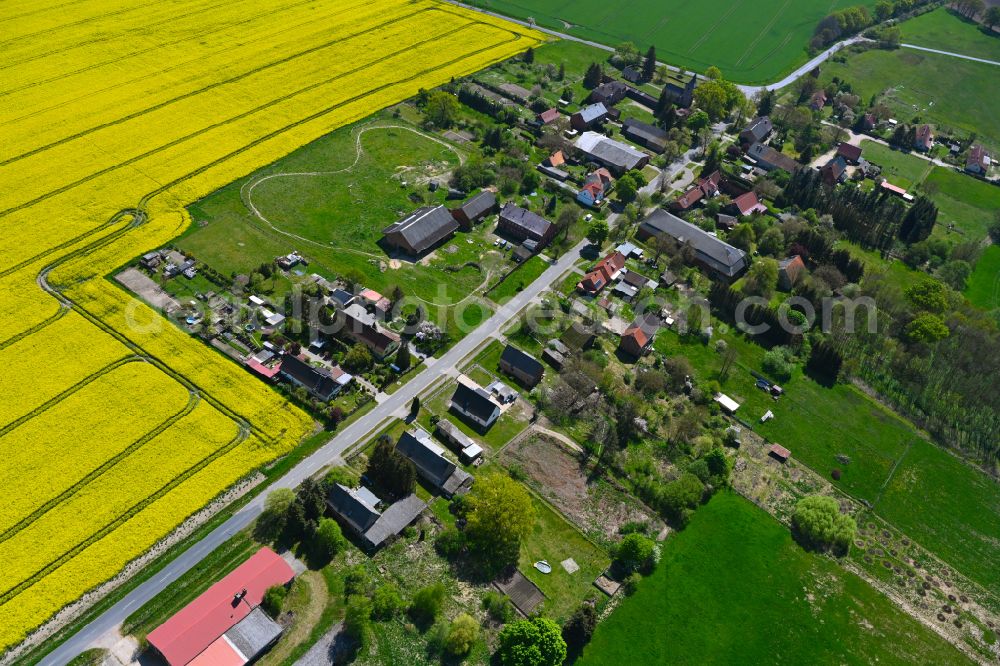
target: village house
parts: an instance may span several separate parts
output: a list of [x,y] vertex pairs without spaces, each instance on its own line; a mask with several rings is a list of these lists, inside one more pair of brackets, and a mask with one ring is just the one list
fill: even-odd
[[686,211],[704,198],[712,198],[719,194],[719,185],[721,181],[721,171],[715,171],[710,175],[700,179],[686,192],[679,197],[671,204],[671,208],[676,211]]
[[393,503],[383,511],[378,510],[382,502],[372,491],[363,486],[353,489],[337,483],[332,485],[326,497],[327,506],[341,524],[358,537],[363,549],[369,552],[375,551],[401,532],[418,518],[428,505],[412,493]]
[[452,236],[459,226],[448,209],[444,205],[420,207],[406,217],[382,230],[385,242],[389,245],[409,255],[417,256],[436,246]]
[[450,401],[450,409],[466,419],[476,426],[483,430],[488,429],[499,417],[501,413],[501,406],[490,393],[481,387],[460,381]]
[[573,129],[582,132],[602,123],[608,118],[608,109],[603,103],[596,103],[585,107],[571,116],[570,122]]
[[741,145],[745,148],[752,145],[764,142],[770,136],[773,131],[773,124],[769,117],[765,116],[754,118],[739,135]]
[[396,445],[396,450],[413,463],[419,475],[444,497],[449,498],[457,494],[464,494],[472,485],[474,477],[463,470],[444,455],[444,450],[433,441],[430,434],[418,426],[402,434]]
[[625,266],[626,257],[617,251],[609,254],[592,268],[577,285],[577,289],[589,295],[595,295],[601,292],[605,287],[616,279]]
[[843,142],[838,145],[836,156],[842,157],[848,164],[854,165],[858,165],[861,159],[862,153],[862,147]]
[[588,175],[582,188],[578,193],[576,198],[578,202],[587,207],[599,207],[606,197],[606,195],[612,184],[612,177],[609,171],[604,168],[599,168]]
[[832,187],[844,182],[847,178],[847,163],[845,159],[838,154],[829,160],[820,170],[822,181],[828,186]]
[[384,328],[380,325],[376,316],[368,311],[359,303],[354,303],[337,313],[338,332],[355,342],[363,344],[375,355],[380,358],[384,358],[400,344],[400,336],[394,332]]
[[686,75],[683,73],[679,73],[676,79],[672,78],[666,82],[663,91],[664,98],[668,104],[672,104],[683,109],[691,107],[693,100],[694,91],[697,86],[697,76],[691,73],[689,78],[686,82],[681,79]]
[[160,625],[147,634],[146,639],[151,649],[169,666],[221,664],[239,666],[255,661],[277,642],[283,632],[282,626],[272,620],[260,607],[267,590],[274,586],[289,586],[295,575],[288,563],[270,548],[264,547]]
[[641,169],[649,163],[649,155],[619,141],[613,140],[595,132],[584,132],[576,141],[575,146],[591,159],[609,169],[614,175],[619,176],[632,169]]
[[279,374],[281,367],[281,359],[272,351],[265,348],[246,358],[245,365],[253,372],[260,376],[266,381],[273,381],[275,377]]
[[520,241],[531,240],[542,245],[548,244],[554,236],[556,229],[552,223],[544,218],[528,210],[507,202],[500,212],[497,231]]
[[932,127],[928,124],[923,124],[917,127],[914,144],[914,148],[919,151],[924,152],[930,151],[933,146],[934,137]]
[[778,284],[780,288],[786,291],[790,291],[805,272],[806,268],[802,259],[799,255],[795,255],[784,259],[779,262]]
[[673,238],[680,245],[690,245],[694,252],[695,261],[712,275],[730,282],[736,279],[747,269],[749,262],[747,255],[744,251],[734,247],[716,237],[662,209],[657,209],[640,224],[637,235],[640,240],[645,240],[654,236]]
[[328,370],[324,368],[317,368],[300,358],[291,354],[286,354],[282,359],[279,367],[280,375],[291,384],[305,388],[312,396],[323,402],[328,402],[353,380],[353,376],[347,373],[338,366]]
[[461,228],[465,230],[470,230],[472,226],[496,210],[497,203],[496,194],[488,190],[484,190],[456,208],[451,211],[452,216]]
[[803,166],[789,156],[782,153],[767,145],[761,143],[757,143],[752,145],[746,152],[745,159],[755,166],[769,172],[778,169],[783,170],[789,173],[794,173]]
[[592,103],[600,103],[606,106],[613,106],[625,98],[627,92],[628,86],[620,81],[613,80],[602,83],[592,90],[588,100]]
[[970,150],[966,162],[965,171],[971,174],[983,176],[987,175],[991,166],[991,158],[982,145],[974,145]]
[[750,191],[734,198],[729,207],[730,212],[743,216],[747,216],[756,213],[767,213],[767,207],[760,203],[755,192]]
[[538,122],[542,125],[548,125],[557,121],[561,115],[557,109],[553,107],[545,110],[538,114],[537,117]]
[[637,317],[621,336],[618,350],[624,354],[636,359],[640,358],[649,352],[660,326],[660,319],[654,313],[647,313]]
[[499,368],[505,373],[515,378],[528,388],[533,388],[541,381],[544,371],[544,367],[537,359],[509,344],[503,350],[499,360]]
[[668,137],[667,132],[660,128],[628,117],[622,124],[622,134],[628,139],[640,145],[657,153],[663,153]]

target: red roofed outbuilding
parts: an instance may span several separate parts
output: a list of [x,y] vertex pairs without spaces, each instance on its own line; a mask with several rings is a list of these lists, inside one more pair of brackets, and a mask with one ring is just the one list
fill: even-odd
[[550,108],[538,114],[538,121],[544,125],[554,122],[559,119],[560,115],[559,111],[555,108]]
[[252,661],[279,637],[282,629],[268,618],[259,607],[267,589],[277,585],[287,585],[294,577],[294,572],[286,561],[269,548],[264,547],[162,624],[147,635],[148,643],[172,666],[202,665],[240,666]]
[[767,207],[760,203],[756,194],[752,190],[733,199],[731,207],[737,211],[740,216],[750,215],[754,213],[763,213],[767,212]]

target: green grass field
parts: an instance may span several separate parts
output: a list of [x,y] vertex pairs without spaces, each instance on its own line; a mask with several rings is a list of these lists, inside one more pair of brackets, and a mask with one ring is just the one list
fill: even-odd
[[1000,104],[1000,86],[995,85],[1000,71],[997,66],[902,48],[894,51],[872,50],[849,56],[845,63],[829,61],[823,65],[821,80],[824,84],[837,77],[850,83],[856,93],[866,100],[886,92],[883,100],[901,122],[911,122],[915,117],[936,125],[939,136],[953,130],[975,135],[990,148],[1000,147],[1000,115],[994,111]]
[[523,265],[519,267],[506,279],[489,293],[488,297],[497,304],[504,304],[522,290],[525,286],[529,285],[540,276],[550,266],[540,256],[536,255],[527,260]]
[[[751,369],[760,371],[763,349],[739,336],[725,336],[730,347],[738,352],[737,360],[722,390],[742,405],[736,413],[769,441],[785,445],[797,459],[851,495],[872,502],[875,512],[899,527],[911,537],[982,585],[995,588],[999,578],[993,562],[1000,553],[1000,545],[992,535],[1000,534],[1000,490],[995,481],[922,438],[912,426],[849,384],[826,387],[797,371],[790,381],[781,383],[787,393],[777,402],[755,387]],[[723,356],[698,341],[683,340],[672,331],[664,331],[655,339],[655,349],[662,354],[685,356],[692,364],[700,381],[717,379]],[[761,415],[770,408],[776,418],[760,424]],[[833,482],[830,475],[834,468],[842,470],[842,479]],[[850,462],[845,465],[837,456],[847,456]]]
[[914,154],[899,151],[865,139],[862,143],[865,159],[883,168],[883,175],[889,182],[907,189],[918,188],[933,199],[940,211],[936,233],[941,234],[946,233],[947,225],[952,224],[970,240],[979,240],[985,237],[989,226],[995,219],[996,212],[1000,207],[1000,188],[947,168],[936,166]]
[[[464,264],[478,261],[485,271],[499,270],[506,264],[493,249],[482,227],[470,233],[459,233],[436,252],[430,261],[394,263],[378,243],[383,228],[419,206],[409,196],[415,193],[434,203],[443,201],[444,192],[429,194],[425,179],[447,172],[465,158],[452,146],[407,129],[381,128],[365,131],[358,140],[358,125],[342,128],[307,145],[263,169],[216,192],[190,207],[194,225],[176,244],[224,274],[246,272],[296,248],[311,261],[307,270],[333,278],[353,268],[366,277],[366,286],[382,291],[399,284],[407,294],[434,304],[452,304],[468,295],[487,279],[481,271]],[[381,124],[401,124],[385,114],[376,118]],[[264,220],[252,214],[247,204],[250,198]],[[445,267],[463,267],[447,272]]]
[[903,42],[925,47],[952,52],[985,59],[1000,61],[1000,32],[993,36],[988,35],[979,25],[960,17],[944,7],[901,23]]
[[638,591],[599,626],[579,665],[676,663],[681,664],[725,663],[894,664],[930,663],[947,664],[968,662],[964,656],[929,630],[908,616],[863,580],[829,559],[805,552],[791,539],[788,529],[739,496],[722,492],[695,513],[689,526],[664,544],[662,560],[653,575],[641,583]]
[[865,159],[882,167],[882,175],[892,184],[908,189],[923,182],[930,171],[934,168],[934,164],[904,152],[897,151],[887,146],[864,139],[861,144]]
[[1000,246],[993,245],[986,249],[976,265],[965,291],[965,295],[971,302],[979,307],[989,310],[1000,308]]
[[470,4],[521,19],[533,18],[538,25],[613,46],[631,40],[643,51],[651,44],[656,46],[659,60],[701,72],[713,65],[720,67],[728,78],[743,83],[767,83],[775,81],[808,59],[806,47],[818,22],[832,11],[860,3],[850,0],[805,0],[795,3],[784,0],[761,0],[752,3],[734,0],[712,3],[692,3],[681,0],[634,0],[628,3],[585,0],[469,0]]
[[960,571],[990,590],[1000,589],[1000,569],[996,565],[998,550],[997,536],[1000,532],[1000,491],[996,481],[974,470],[957,458],[924,440],[917,439],[905,454],[875,507],[877,513]]

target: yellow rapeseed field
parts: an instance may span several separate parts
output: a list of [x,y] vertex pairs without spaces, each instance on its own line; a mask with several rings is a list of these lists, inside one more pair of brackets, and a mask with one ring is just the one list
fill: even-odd
[[260,0],[224,3],[199,0],[46,2],[10,0],[0,17],[0,245],[0,396],[0,651],[12,647],[64,606],[110,578],[239,479],[295,446],[314,425],[304,413],[204,344],[187,336],[109,279],[125,262],[164,245],[188,228],[187,204],[348,122],[538,44],[538,33],[433,0]]

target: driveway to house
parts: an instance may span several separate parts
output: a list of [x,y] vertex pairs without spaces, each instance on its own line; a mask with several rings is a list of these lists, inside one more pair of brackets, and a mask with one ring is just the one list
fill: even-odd
[[564,254],[539,277],[497,310],[495,314],[458,342],[438,359],[427,359],[427,367],[365,415],[342,429],[323,446],[254,498],[213,531],[190,547],[151,578],[138,585],[117,603],[83,628],[39,662],[44,666],[62,666],[92,645],[105,634],[116,630],[127,617],[196,565],[235,534],[249,525],[261,514],[267,497],[278,488],[295,488],[304,480],[328,466],[341,462],[346,451],[364,441],[386,421],[394,416],[405,416],[413,398],[427,390],[438,380],[452,374],[460,363],[472,354],[546,289],[559,283],[560,278],[572,269],[588,241],[584,240]]

